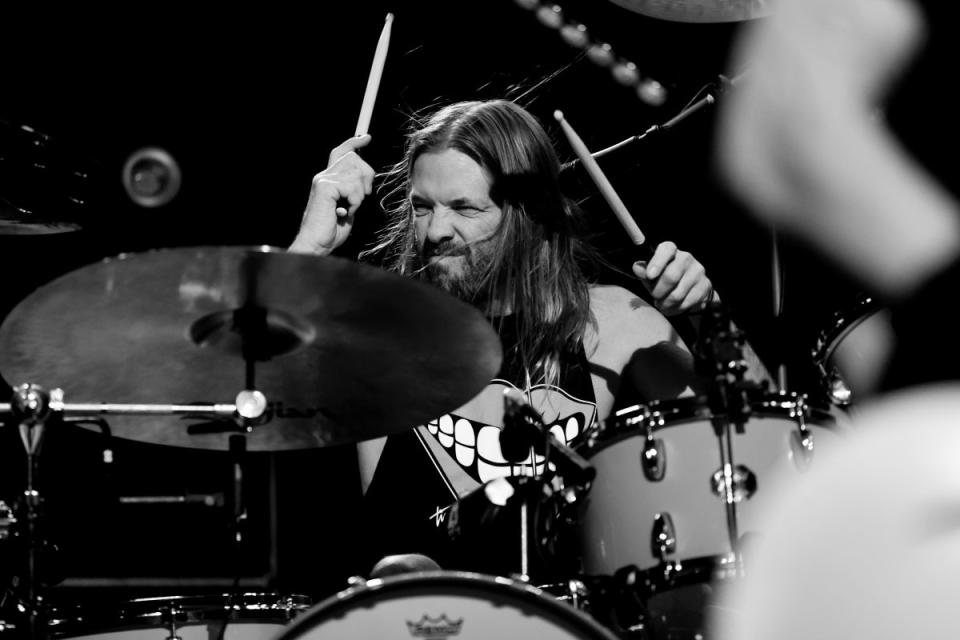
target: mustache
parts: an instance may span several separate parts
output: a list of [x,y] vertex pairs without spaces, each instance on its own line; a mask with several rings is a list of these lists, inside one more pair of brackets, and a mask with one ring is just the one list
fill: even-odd
[[426,243],[423,248],[423,258],[428,259],[435,257],[439,257],[462,256],[467,255],[470,251],[470,246],[466,244],[458,244],[452,241],[445,241],[438,243]]

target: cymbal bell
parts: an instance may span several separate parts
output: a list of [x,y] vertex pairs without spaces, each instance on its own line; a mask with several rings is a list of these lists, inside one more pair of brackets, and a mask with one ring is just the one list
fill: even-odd
[[[502,356],[498,335],[477,309],[426,283],[339,258],[294,254],[270,247],[192,247],[120,255],[70,272],[32,292],[11,312],[0,327],[0,370],[10,385],[26,382],[63,389],[66,403],[89,402],[144,404],[229,403],[250,385],[267,397],[266,420],[247,433],[247,450],[274,451],[346,444],[407,430],[454,409],[480,392],[498,371]],[[171,416],[107,416],[114,437],[181,447],[227,450],[232,430],[187,423]]]
[[704,23],[733,22],[765,17],[772,12],[772,2],[768,0],[611,0],[616,4],[640,14],[654,18],[679,22]]

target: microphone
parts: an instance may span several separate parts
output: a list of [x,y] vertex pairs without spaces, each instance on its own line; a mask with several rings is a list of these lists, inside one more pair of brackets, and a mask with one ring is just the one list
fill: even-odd
[[732,78],[728,78],[722,74],[718,75],[717,81],[710,83],[716,88],[713,92],[708,91],[704,97],[690,105],[668,121],[659,125],[655,125],[642,134],[645,135],[654,131],[661,131],[671,128],[695,112],[708,105],[714,104],[720,96],[727,91],[729,87],[735,86],[748,72],[745,71]]
[[[641,140],[654,133],[668,130],[694,113],[708,105],[714,104],[721,95],[741,81],[748,72],[744,71],[732,78],[728,78],[721,73],[715,82],[711,82],[708,86],[717,87],[712,91],[708,91],[704,97],[689,105],[668,121],[660,124],[654,124],[640,134],[625,139],[615,144],[590,154],[593,158],[597,159]],[[561,172],[567,171],[581,164],[581,160],[578,158],[561,165]]]
[[543,453],[545,428],[540,417],[517,389],[506,389],[503,396],[504,400],[504,412],[503,427],[500,432],[499,439],[502,455],[507,462],[517,464],[527,459],[532,448],[537,453]]
[[505,389],[504,394],[504,424],[500,434],[501,453],[506,461],[515,464],[526,460],[532,449],[535,454],[544,455],[553,465],[558,475],[571,486],[589,489],[597,471],[581,456],[565,444],[556,439],[548,430],[539,413],[528,404],[522,393],[514,389]]

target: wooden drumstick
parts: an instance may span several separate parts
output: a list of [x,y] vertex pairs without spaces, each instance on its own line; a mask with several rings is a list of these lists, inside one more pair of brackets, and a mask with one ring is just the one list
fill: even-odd
[[562,111],[556,110],[553,115],[559,123],[571,146],[577,155],[601,194],[615,214],[633,243],[638,246],[642,245],[645,241],[644,235],[592,155],[581,139],[564,117]]
[[[355,136],[362,136],[368,133],[374,107],[390,41],[393,17],[393,13],[388,13],[377,44],[365,91],[355,132]],[[338,217],[346,216],[348,212],[348,205],[345,199],[338,202],[336,213]]]
[[378,42],[369,75],[357,124],[355,135],[362,136],[368,133],[373,110],[385,62],[390,39],[393,14],[388,13]]

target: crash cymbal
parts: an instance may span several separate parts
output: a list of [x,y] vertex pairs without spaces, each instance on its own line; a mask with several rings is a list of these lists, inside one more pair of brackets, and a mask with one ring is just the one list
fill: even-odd
[[49,220],[37,215],[31,210],[21,207],[0,196],[0,235],[41,235],[62,233],[79,230],[81,226],[76,222]]
[[39,235],[63,233],[81,229],[81,222],[94,191],[95,176],[98,172],[96,163],[80,154],[68,144],[26,124],[15,123],[0,119],[0,235]]
[[611,0],[616,4],[640,14],[655,18],[682,22],[705,23],[734,22],[763,17],[771,14],[773,2],[769,0]]
[[[264,393],[268,402],[267,421],[247,435],[248,450],[285,450],[351,443],[408,429],[458,407],[478,393],[498,371],[502,356],[498,336],[478,310],[430,285],[343,259],[294,254],[267,247],[194,247],[123,255],[75,270],[37,289],[19,304],[0,326],[0,371],[11,386],[25,382],[64,389],[64,402],[153,403],[231,403],[252,374],[254,388]],[[115,416],[107,418],[115,437],[182,447],[227,450],[230,433],[209,425],[191,426],[172,416]]]

